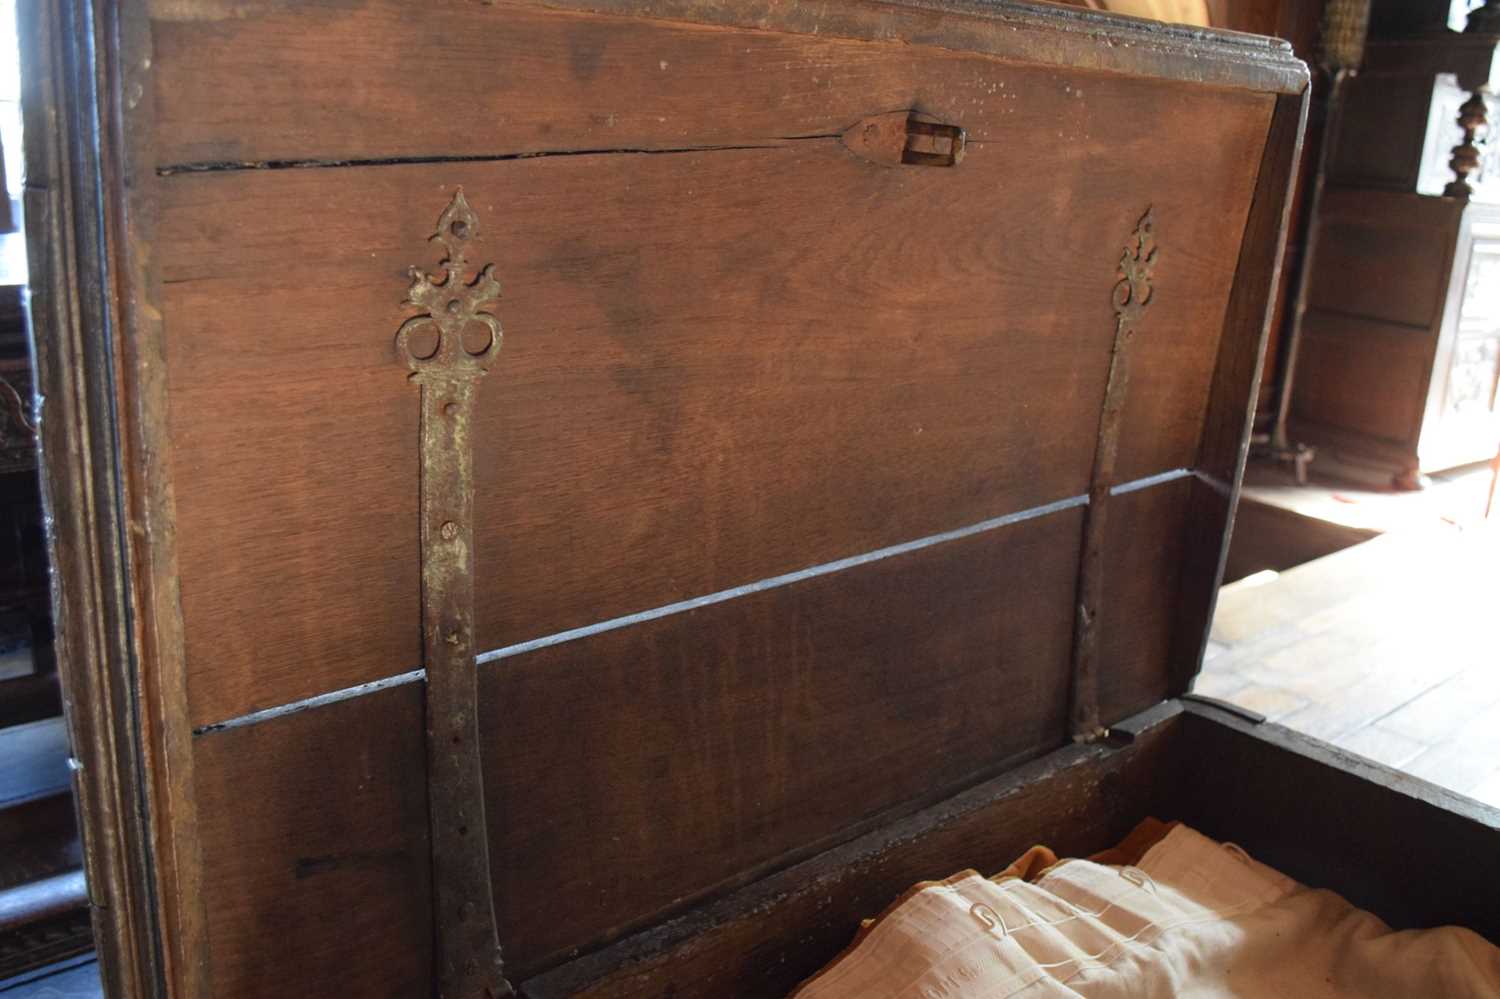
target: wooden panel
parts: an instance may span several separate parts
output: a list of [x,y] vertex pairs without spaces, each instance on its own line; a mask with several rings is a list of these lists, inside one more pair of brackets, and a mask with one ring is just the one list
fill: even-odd
[[1332,889],[1400,929],[1461,924],[1500,944],[1500,896],[1473,887],[1500,882],[1500,811],[1271,723],[1255,726],[1209,707],[1189,706],[1182,746],[1188,766],[1172,814],[1208,835],[1237,842],[1257,858],[1308,885]]
[[1064,856],[1087,855],[1117,844],[1151,810],[1155,791],[1176,785],[1175,774],[1181,760],[1173,707],[1158,714],[1130,746],[1072,746],[749,887],[708,908],[523,983],[523,990],[531,999],[645,999],[667,995],[680,999],[769,999],[781,996],[834,957],[851,940],[861,919],[875,916],[915,882],[944,877],[971,866],[988,875],[1001,870],[1032,844],[1047,843]]
[[408,998],[429,993],[430,902],[421,687],[409,685],[252,725],[213,733],[195,738],[196,781],[200,805],[204,890],[212,952],[213,995],[220,999],[286,996],[290,983],[298,995]]
[[[1030,139],[976,144],[958,170],[874,167],[825,138],[770,148],[671,155],[601,155],[485,163],[197,173],[163,180],[161,246],[192,717],[196,725],[402,671],[416,664],[416,396],[389,355],[407,266],[430,255],[423,240],[457,183],[488,226],[478,251],[498,264],[508,334],[500,363],[479,393],[477,471],[480,645],[502,646],[953,528],[1083,491],[1114,322],[1109,302],[1121,242],[1147,204],[1154,204],[1163,255],[1120,470],[1125,478],[1192,463],[1207,389],[1205,365],[1217,342],[1268,99],[1173,92],[1171,121],[1137,113],[1154,84],[1131,80],[1055,109],[1068,137],[1046,171],[1035,170]],[[1034,80],[1036,96],[1014,106],[1052,102],[1057,86]]]
[[[1171,74],[1171,30],[1109,21],[1116,45],[1104,47],[1089,33],[1035,32],[1027,22],[1077,20],[1075,13],[1010,9],[1000,17],[976,4],[980,18],[862,3],[822,3],[809,12],[774,4],[632,3],[619,0],[573,5],[643,9],[658,16],[680,6],[683,20],[720,19],[758,30],[733,30],[500,2],[481,5],[449,0],[414,7],[399,0],[284,2],[280,0],[154,0],[154,73],[157,81],[158,165],[314,160],[325,162],[462,155],[483,157],[585,149],[679,148],[836,133],[870,113],[911,107],[964,121],[976,137],[1004,141],[1027,123],[1046,124],[1049,140],[1066,140],[1076,92],[1062,84],[1082,80],[1090,102],[1118,100],[1143,82],[1072,70],[1064,78],[1043,64],[1073,51],[1077,65]],[[1246,62],[1271,71],[1256,82],[1295,89],[1304,69],[1265,40],[1212,39],[1192,38],[1192,74],[1198,79],[1237,75]],[[1257,102],[1254,96],[1221,89],[1215,99],[1239,108]],[[1026,66],[951,50],[977,48],[1026,60]],[[1136,68],[1132,34],[1151,52],[1148,68]],[[761,30],[786,22],[802,36]],[[1163,93],[1174,89],[1162,80],[1149,86]]]
[[1103,552],[1104,593],[1100,616],[1100,663],[1099,693],[1101,719],[1106,726],[1155,704],[1168,695],[1170,680],[1166,665],[1170,660],[1173,635],[1177,624],[1179,581],[1187,531],[1188,500],[1195,480],[1186,477],[1158,486],[1112,497]]
[[1348,81],[1342,115],[1328,173],[1333,183],[1357,186],[1376,186],[1415,190],[1433,93],[1432,76],[1402,76],[1383,74],[1358,74]]
[[[1115,481],[1126,482],[1168,470],[1195,466],[1217,360],[1224,340],[1227,293],[1216,312],[1201,314],[1198,328],[1180,327],[1174,310],[1161,315],[1156,310],[1166,300],[1155,296],[1130,347],[1130,382],[1122,421]],[[1183,259],[1183,252],[1196,255],[1198,244],[1194,235],[1176,231],[1177,220],[1162,221],[1159,208],[1155,230],[1160,252],[1154,283],[1159,294],[1182,296],[1179,270],[1190,274],[1209,262]],[[1237,234],[1242,232],[1251,200],[1246,193],[1226,221]],[[1219,262],[1227,266],[1229,257]]]
[[1297,391],[1293,400],[1297,419],[1348,429],[1363,435],[1414,446],[1421,424],[1435,347],[1434,337],[1424,331],[1317,312],[1308,312],[1299,363]]
[[1447,199],[1360,192],[1340,192],[1327,200],[1309,297],[1308,307],[1427,329],[1439,320],[1457,233],[1458,211]]
[[[1081,511],[1077,508],[481,666],[496,899],[508,965],[520,975],[698,897],[858,832],[875,818],[913,808],[1063,742],[1073,587]],[[204,816],[203,854],[217,997],[272,995],[293,980],[313,994],[415,996],[429,961],[427,851],[420,684],[413,684],[197,736],[197,779]],[[380,961],[351,961],[350,939]]]
[[1437,2],[1406,2],[1402,0],[1381,0],[1372,4],[1368,36],[1373,40],[1407,40],[1433,32],[1440,32],[1447,29],[1452,4]]
[[607,937],[794,851],[805,852],[881,813],[940,793],[1056,746],[1065,739],[1071,608],[1082,511],[1065,512],[484,666],[482,720],[495,734],[486,763],[499,925],[518,975]]

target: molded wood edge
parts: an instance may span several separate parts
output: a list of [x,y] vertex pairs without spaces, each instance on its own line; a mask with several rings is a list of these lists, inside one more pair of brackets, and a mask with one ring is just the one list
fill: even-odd
[[1185,763],[1169,813],[1211,837],[1237,842],[1259,860],[1313,888],[1330,889],[1398,929],[1459,925],[1500,942],[1500,896],[1474,888],[1500,879],[1500,811],[1274,723],[1255,725],[1210,706],[1188,703],[1183,720]]
[[1224,30],[1172,24],[1074,7],[1029,3],[1024,0],[903,0],[887,2],[825,0],[783,6],[770,0],[723,4],[707,0],[538,0],[532,5],[600,13],[622,13],[722,26],[818,35],[868,41],[895,41],[1042,63],[1290,94],[1301,93],[1309,85],[1309,71],[1284,40]]
[[[208,995],[191,973],[200,963],[182,954],[195,943],[193,912],[198,907],[196,842],[191,832],[191,768],[181,680],[181,635],[169,539],[170,489],[160,437],[159,344],[144,328],[155,313],[145,277],[150,244],[139,224],[152,193],[138,182],[147,153],[149,102],[126,99],[150,62],[149,29],[142,6],[70,2],[26,6],[19,26],[27,68],[25,110],[30,129],[47,141],[27,145],[27,239],[32,268],[32,327],[39,401],[45,406],[41,442],[60,669],[77,767],[75,774],[96,940],[108,994],[121,997]],[[108,190],[124,190],[127,197],[105,198]]]
[[1218,707],[1207,699],[1189,698],[1178,701],[1184,714],[1214,723],[1367,783],[1382,792],[1406,797],[1492,829],[1500,830],[1500,809],[1449,790],[1396,768],[1369,759],[1312,736],[1274,722],[1255,722],[1245,717],[1243,711],[1232,706]]

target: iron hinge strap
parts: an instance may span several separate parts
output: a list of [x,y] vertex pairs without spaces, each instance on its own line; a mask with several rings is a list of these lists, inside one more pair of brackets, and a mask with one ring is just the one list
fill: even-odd
[[1075,741],[1093,741],[1104,735],[1099,704],[1099,636],[1098,619],[1103,600],[1105,542],[1110,491],[1114,483],[1122,422],[1130,378],[1129,350],[1144,311],[1152,297],[1151,280],[1157,256],[1152,211],[1148,208],[1124,246],[1112,295],[1116,322],[1106,387],[1100,417],[1082,536],[1076,600],[1070,714],[1072,735]]
[[403,322],[396,337],[397,353],[420,392],[420,513],[422,642],[425,672],[426,740],[433,905],[435,999],[493,999],[514,994],[504,975],[494,907],[479,736],[474,626],[473,463],[473,412],[478,383],[500,351],[501,329],[498,320],[484,309],[501,295],[489,265],[468,283],[467,245],[478,235],[478,218],[459,190],[441,217],[433,239],[447,250],[441,278],[412,267],[407,304],[425,311]]

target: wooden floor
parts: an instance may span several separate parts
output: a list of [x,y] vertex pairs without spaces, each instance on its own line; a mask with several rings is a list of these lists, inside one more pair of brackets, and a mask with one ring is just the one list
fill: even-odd
[[1500,807],[1500,570],[1500,524],[1418,517],[1408,525],[1361,544],[1283,572],[1260,574],[1223,588],[1208,657],[1195,691],[1253,709],[1280,723],[1378,761],[1401,768],[1460,793]]
[[4,981],[0,981],[0,999],[104,999],[96,960],[92,954],[64,962]]
[[1369,530],[1381,533],[1445,524],[1464,525],[1482,519],[1493,473],[1487,462],[1433,473],[1426,489],[1414,492],[1331,477],[1317,461],[1312,465],[1309,484],[1298,485],[1288,466],[1254,460],[1247,465],[1242,498],[1275,507],[1338,527]]

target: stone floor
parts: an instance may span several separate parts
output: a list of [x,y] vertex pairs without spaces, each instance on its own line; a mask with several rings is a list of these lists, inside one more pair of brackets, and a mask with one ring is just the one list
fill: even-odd
[[1500,520],[1487,525],[1474,518],[1418,518],[1378,538],[1277,574],[1268,572],[1226,586],[1221,593],[1209,653],[1195,690],[1261,712],[1272,720],[1500,808],[1500,546]]

